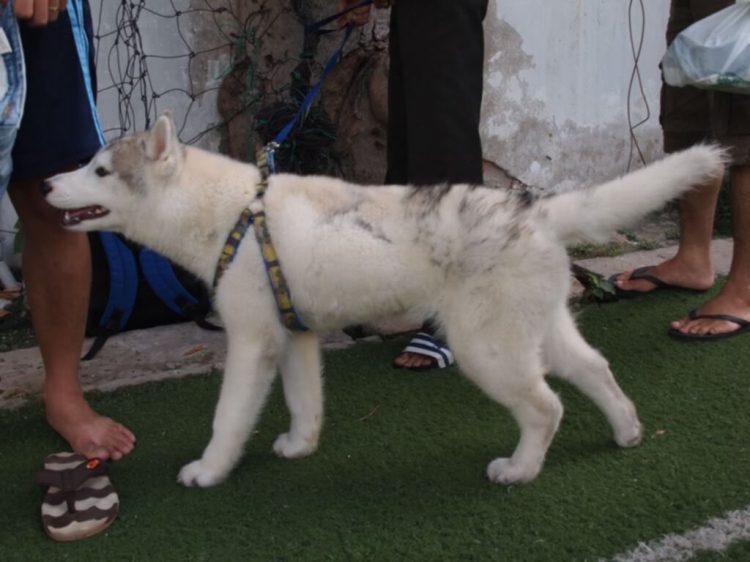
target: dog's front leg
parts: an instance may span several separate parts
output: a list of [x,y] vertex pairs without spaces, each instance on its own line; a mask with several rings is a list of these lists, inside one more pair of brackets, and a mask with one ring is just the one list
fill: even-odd
[[256,338],[229,334],[228,339],[228,353],[220,396],[213,424],[213,435],[201,458],[184,466],[178,475],[178,481],[187,486],[209,487],[217,484],[226,478],[241,456],[246,442],[264,403],[275,374],[279,345]]
[[288,458],[299,458],[312,454],[317,448],[323,417],[323,399],[320,352],[318,337],[312,332],[293,334],[280,366],[286,402],[291,415],[291,424],[289,432],[280,435],[275,442],[273,448],[278,456]]

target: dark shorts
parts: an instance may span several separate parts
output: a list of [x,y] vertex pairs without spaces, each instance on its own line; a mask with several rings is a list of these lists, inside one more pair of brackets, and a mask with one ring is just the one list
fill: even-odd
[[94,48],[91,14],[88,0],[70,0],[67,12],[61,12],[57,22],[37,29],[21,24],[21,37],[27,72],[27,92],[24,113],[13,150],[13,170],[11,182],[51,175],[66,167],[74,166],[91,158],[102,144],[101,130],[94,105],[96,88]]
[[[750,96],[686,87],[678,88],[663,84],[662,88],[660,121],[664,132],[664,151],[669,153],[688,148],[702,141],[714,140],[729,149],[733,165],[750,164]],[[679,33],[697,21],[733,4],[736,0],[672,0],[669,21],[667,29],[667,43],[670,44]]]

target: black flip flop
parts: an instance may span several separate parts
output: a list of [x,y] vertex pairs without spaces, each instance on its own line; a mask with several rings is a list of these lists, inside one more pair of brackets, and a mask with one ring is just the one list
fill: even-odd
[[622,272],[609,276],[608,281],[613,287],[617,296],[621,298],[631,298],[645,295],[658,290],[673,290],[697,293],[704,293],[706,290],[687,288],[669,284],[655,276],[646,273],[656,266],[644,266],[634,270],[629,280],[645,280],[655,285],[655,289],[648,291],[625,290],[618,287],[616,283],[617,279],[624,273]]
[[731,332],[716,334],[696,335],[698,334],[686,334],[674,329],[670,329],[668,333],[673,338],[683,341],[713,341],[731,338],[746,333],[750,333],[750,322],[741,318],[730,315],[719,314],[713,315],[698,315],[697,309],[689,311],[688,317],[692,320],[703,319],[711,319],[722,320],[736,323],[740,328]]

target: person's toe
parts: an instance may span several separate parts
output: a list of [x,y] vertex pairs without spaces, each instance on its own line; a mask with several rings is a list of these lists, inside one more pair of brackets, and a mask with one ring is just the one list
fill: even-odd
[[130,440],[120,437],[114,439],[113,444],[115,449],[122,454],[125,455],[129,454],[134,448],[133,444]]
[[701,336],[713,334],[715,329],[715,324],[702,320],[692,321],[688,326],[688,333],[692,335]]
[[394,361],[394,363],[398,366],[403,367],[407,365],[409,358],[408,354],[404,353],[403,353],[396,357]]
[[423,356],[421,360],[421,362],[420,366],[423,367],[427,367],[432,366],[435,362],[436,361],[432,358],[427,356]]
[[132,431],[125,427],[120,424],[118,424],[121,432],[123,433],[130,442],[134,444],[136,442],[136,438]]
[[615,278],[614,283],[619,287],[624,283],[625,283],[631,279],[629,278],[633,275],[633,270],[629,270],[620,274]]
[[416,354],[409,353],[411,354],[408,354],[407,358],[405,362],[405,366],[408,368],[413,368],[418,366],[419,362],[419,356]]
[[88,459],[95,458],[104,460],[108,460],[111,455],[110,451],[104,446],[98,446],[91,442],[84,450],[76,451],[85,455]]
[[690,319],[686,316],[670,323],[671,328],[675,330],[683,332],[687,325]]

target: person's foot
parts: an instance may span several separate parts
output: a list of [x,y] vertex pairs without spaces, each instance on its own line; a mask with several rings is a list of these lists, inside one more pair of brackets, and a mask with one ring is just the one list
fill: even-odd
[[[701,291],[711,288],[714,283],[714,274],[710,262],[700,268],[674,257],[648,270],[648,275],[655,277],[669,285],[682,288]],[[615,282],[617,287],[625,291],[631,291],[647,293],[657,289],[657,285],[645,279],[629,279],[634,272],[630,270],[620,275]]]
[[416,369],[432,367],[437,365],[436,359],[425,355],[409,352],[402,352],[394,361],[395,365],[402,368]]
[[[696,312],[696,316],[709,315],[727,315],[750,321],[750,291],[745,287],[735,287],[733,283],[727,282],[718,295],[700,307]],[[684,334],[700,336],[730,333],[738,330],[738,324],[731,321],[707,318],[697,318],[693,320],[686,316],[681,319],[671,323],[672,329]]]
[[401,353],[394,361],[394,366],[398,368],[404,368],[412,370],[427,370],[451,366],[454,362],[453,356],[446,344],[427,332],[418,332],[411,340]]
[[45,388],[45,399],[47,419],[49,423],[70,445],[74,452],[83,454],[88,458],[95,458],[118,460],[132,451],[135,443],[135,436],[125,427],[109,418],[103,417],[93,411],[82,395],[74,393],[54,393]]

